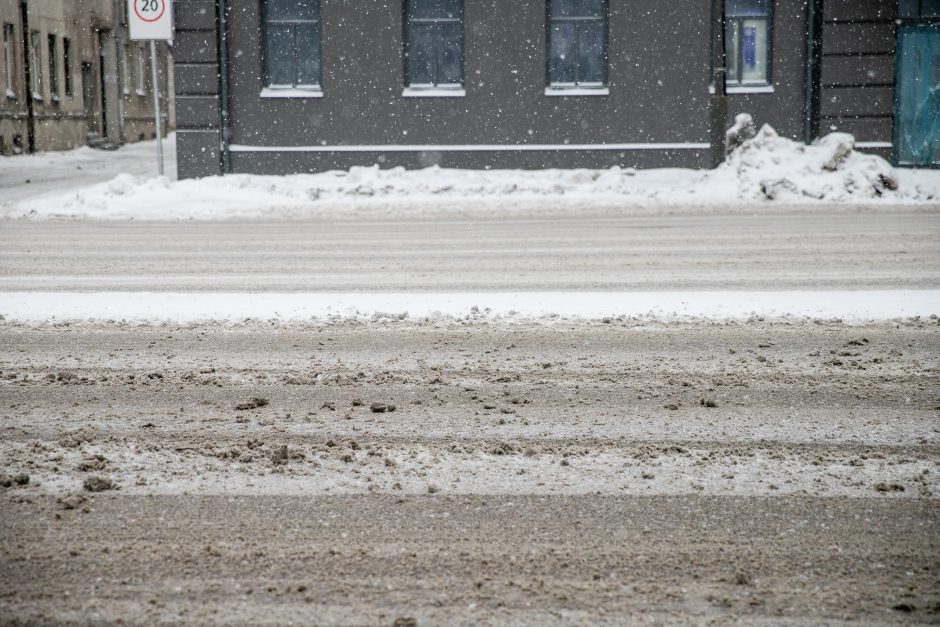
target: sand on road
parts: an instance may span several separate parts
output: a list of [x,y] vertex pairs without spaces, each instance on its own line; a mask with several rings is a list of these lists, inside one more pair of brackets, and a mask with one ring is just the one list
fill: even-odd
[[0,464],[8,487],[0,488],[0,617],[5,622],[131,622],[387,624],[502,623],[506,624],[741,621],[746,623],[935,622],[940,616],[940,423],[936,318],[852,325],[823,320],[662,322],[624,318],[611,320],[499,323],[473,321],[201,324],[0,323]]

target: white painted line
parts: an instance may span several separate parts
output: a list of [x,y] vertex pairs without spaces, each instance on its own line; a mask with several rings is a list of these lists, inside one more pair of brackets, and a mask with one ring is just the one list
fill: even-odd
[[310,146],[258,146],[234,144],[229,147],[231,152],[488,152],[511,151],[529,152],[542,151],[639,150],[702,150],[710,148],[708,143],[624,143],[622,144],[547,144],[487,145],[332,145]]
[[468,316],[476,312],[482,318],[522,320],[552,317],[598,319],[608,316],[649,317],[666,320],[690,318],[724,319],[745,319],[755,315],[776,318],[784,317],[839,318],[848,321],[883,320],[940,313],[940,290],[899,290],[895,291],[665,292],[561,292],[331,293],[99,292],[0,292],[0,314],[12,321],[83,320],[161,320],[188,322],[204,320],[241,321],[247,318],[293,320],[323,319],[336,316],[346,318],[372,318],[377,312],[410,319]]

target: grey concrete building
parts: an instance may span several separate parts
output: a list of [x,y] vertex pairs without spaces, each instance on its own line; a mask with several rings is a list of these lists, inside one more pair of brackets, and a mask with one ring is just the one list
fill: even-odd
[[[706,0],[177,0],[175,43],[179,173],[182,178],[230,172],[276,173],[309,172],[367,164],[488,168],[708,166],[713,27],[721,20]],[[854,133],[861,147],[906,164],[936,165],[940,160],[937,84],[940,61],[940,0],[724,0],[724,26],[730,113],[748,112],[786,136],[807,141],[836,130]]]
[[[155,136],[149,50],[144,44],[127,40],[126,0],[0,0],[0,26],[2,33],[0,70],[0,154],[8,155],[31,151],[62,150],[86,144],[107,147]],[[158,45],[158,79],[164,128],[172,128],[175,122],[172,83],[173,61],[167,44]]]

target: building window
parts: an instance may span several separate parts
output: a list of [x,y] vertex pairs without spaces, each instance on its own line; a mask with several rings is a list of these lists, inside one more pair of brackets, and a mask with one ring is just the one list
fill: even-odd
[[136,92],[138,96],[142,96],[146,95],[145,86],[145,47],[140,43],[136,48]]
[[919,19],[940,18],[940,0],[900,0],[899,5],[899,17],[902,19]]
[[71,40],[68,38],[63,38],[62,42],[63,48],[64,83],[65,92],[66,96],[70,97],[73,96],[72,64],[71,53]]
[[265,43],[264,66],[264,81],[267,88],[278,89],[304,88],[311,89],[319,88],[321,77],[320,41],[321,35],[320,0],[264,0],[264,39]]
[[37,31],[30,31],[30,38],[31,93],[33,100],[43,100],[41,54],[40,33]]
[[727,73],[727,84],[733,86],[769,85],[771,81],[771,37],[772,27],[771,0],[726,0],[725,40]]
[[405,0],[405,83],[408,89],[415,90],[430,89],[461,90],[463,85],[464,45],[463,0]]
[[14,29],[13,24],[3,24],[3,46],[5,79],[5,94],[7,98],[15,98],[14,81],[15,54]]
[[128,44],[125,42],[124,44],[119,46],[119,57],[120,77],[122,92],[126,95],[130,94],[130,79],[128,61]]
[[57,66],[57,56],[56,35],[47,35],[48,64],[50,81],[50,92],[51,100],[55,101],[59,101],[59,90]]
[[574,89],[600,89],[606,87],[608,79],[607,57],[608,13],[607,0],[548,0],[547,21],[548,31],[547,80],[549,88],[557,90]]

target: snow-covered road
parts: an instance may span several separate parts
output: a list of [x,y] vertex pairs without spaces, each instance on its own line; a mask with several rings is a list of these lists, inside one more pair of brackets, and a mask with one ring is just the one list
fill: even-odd
[[0,291],[331,292],[648,291],[722,291],[940,289],[940,214],[891,208],[853,211],[840,207],[812,212],[759,214],[572,217],[460,220],[436,220],[188,223],[82,222],[0,222]]

